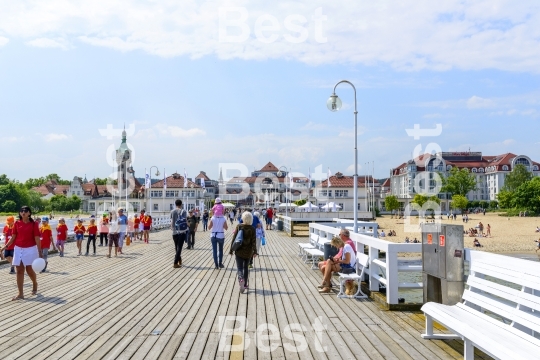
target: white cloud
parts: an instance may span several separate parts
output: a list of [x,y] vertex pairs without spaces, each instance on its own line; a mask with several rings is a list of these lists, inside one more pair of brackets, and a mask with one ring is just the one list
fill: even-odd
[[166,135],[177,138],[184,138],[191,137],[199,135],[206,135],[205,131],[198,128],[184,129],[180,127],[163,124],[159,124],[155,126],[161,135]]
[[327,130],[328,126],[327,124],[316,123],[309,121],[311,122],[309,122],[300,128],[300,130],[317,131]]
[[11,143],[18,142],[24,140],[24,138],[22,137],[10,136],[6,136],[8,137],[1,137],[0,139],[0,143]]
[[[184,56],[195,58],[210,55],[223,59],[290,59],[310,64],[371,64],[384,63],[401,70],[496,69],[538,73],[537,60],[540,56],[540,3],[531,1],[516,2],[509,0],[479,0],[472,2],[452,1],[406,0],[399,2],[384,2],[354,1],[337,3],[302,1],[277,5],[272,2],[248,2],[241,0],[195,2],[151,1],[140,2],[95,0],[91,2],[68,2],[61,0],[39,2],[20,0],[14,5],[0,5],[0,34],[25,40],[63,38],[70,43],[77,41],[123,51],[140,50],[163,57]],[[244,6],[248,13],[247,24],[251,34],[245,42],[237,43],[220,42],[219,35],[220,24],[219,9],[228,6]],[[264,14],[272,15],[279,21],[280,30],[273,32],[279,37],[271,44],[260,42],[255,36],[254,25],[258,17]],[[286,40],[285,35],[298,36],[284,27],[284,19],[291,15],[300,15],[306,18],[307,39],[303,42],[293,43]],[[326,21],[314,22],[315,10],[321,4]],[[326,43],[317,42],[316,32],[327,39]],[[227,27],[228,34],[239,30]],[[352,42],[362,46],[351,46]]]
[[65,134],[51,133],[45,135],[45,140],[48,142],[60,141],[69,139],[71,137]]
[[9,41],[9,39],[5,37],[0,36],[0,46],[2,46],[6,45]]
[[514,139],[508,139],[506,140],[505,140],[501,143],[506,146],[507,146],[512,144],[516,142],[515,141]]
[[48,38],[36,38],[38,39],[31,40],[26,42],[26,44],[31,46],[43,48],[59,48],[63,50],[67,50],[69,47],[67,43],[62,39],[56,39],[56,40]]
[[472,109],[492,108],[495,107],[495,103],[493,100],[484,98],[477,96],[473,96],[467,100],[467,108]]

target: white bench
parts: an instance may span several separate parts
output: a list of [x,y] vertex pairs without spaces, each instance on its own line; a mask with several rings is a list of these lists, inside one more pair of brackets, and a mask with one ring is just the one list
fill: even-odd
[[327,240],[320,236],[319,235],[317,241],[314,245],[314,248],[308,248],[304,249],[305,256],[303,261],[307,264],[310,260],[312,264],[311,269],[318,269],[318,266],[315,264],[318,262],[319,258],[324,256],[324,251],[320,250],[319,249],[321,242],[325,242],[325,240]]
[[[340,281],[340,291],[337,296],[339,298],[355,298],[359,299],[366,298],[369,297],[361,291],[361,282],[364,277],[365,271],[368,266],[369,262],[369,257],[363,253],[357,251],[356,258],[356,272],[349,274],[338,273]],[[347,281],[358,281],[358,291],[353,295],[346,295],[344,292],[344,283]]]
[[315,248],[315,245],[318,241],[319,237],[320,236],[314,233],[311,233],[309,239],[310,237],[310,242],[308,243],[300,243],[298,244],[299,248],[299,252],[298,256],[304,257],[305,253],[305,249],[311,249]]
[[[540,264],[531,261],[490,254],[496,261],[489,257],[471,257],[470,271],[463,297],[464,302],[451,306],[434,303],[427,303],[421,308],[426,317],[426,333],[421,336],[427,339],[439,339],[460,338],[464,340],[464,359],[474,359],[474,347],[497,359],[527,359],[540,358],[540,294]],[[437,321],[455,334],[433,334],[433,320]],[[507,282],[515,284],[512,288]]]

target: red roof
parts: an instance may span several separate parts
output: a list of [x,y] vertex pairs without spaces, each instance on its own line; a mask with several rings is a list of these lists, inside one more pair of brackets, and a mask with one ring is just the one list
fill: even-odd
[[[347,187],[352,188],[354,185],[354,180],[353,176],[345,176],[338,172],[336,175],[330,177],[330,188],[337,187]],[[378,181],[370,176],[358,175],[357,183],[359,187],[365,187],[366,185],[365,181],[367,178],[367,184],[372,185],[374,181],[376,186],[379,185]],[[328,187],[328,179],[321,182],[320,187]]]
[[269,162],[263,167],[258,171],[265,172],[276,172],[280,170],[273,164],[274,163]]
[[[167,188],[184,188],[184,177],[177,173],[175,173],[170,176],[167,177]],[[192,188],[202,188],[194,182],[193,182],[188,179],[187,183],[187,187]],[[151,185],[152,188],[163,188],[163,180],[161,180],[156,182]]]
[[210,181],[211,180],[206,174],[204,171],[201,171],[199,175],[196,175],[198,176],[194,179],[199,179],[204,178],[205,180],[206,182],[206,180]]

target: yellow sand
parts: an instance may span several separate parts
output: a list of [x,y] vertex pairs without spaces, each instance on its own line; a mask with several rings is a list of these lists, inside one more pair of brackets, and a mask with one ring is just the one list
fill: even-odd
[[[490,252],[503,253],[517,252],[522,253],[534,253],[538,244],[533,241],[540,239],[540,233],[535,232],[536,226],[540,226],[540,219],[536,217],[502,217],[495,213],[486,213],[486,215],[478,214],[470,214],[468,224],[463,223],[459,214],[456,221],[448,220],[446,216],[443,216],[442,223],[463,225],[465,229],[473,228],[481,221],[484,226],[484,233],[486,233],[487,224],[491,224],[491,237],[485,238],[478,237],[478,239],[484,247],[478,249]],[[395,230],[397,237],[386,237],[385,240],[396,242],[404,242],[406,236],[412,241],[415,237],[420,240],[419,218],[412,217],[410,221],[413,232],[405,232],[404,219],[391,219],[391,216],[387,215],[376,219],[380,227],[386,234],[390,230]],[[465,247],[473,248],[473,243],[474,237],[464,236]]]

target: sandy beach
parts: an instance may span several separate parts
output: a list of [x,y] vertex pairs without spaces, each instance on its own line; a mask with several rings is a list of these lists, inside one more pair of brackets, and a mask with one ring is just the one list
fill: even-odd
[[[499,253],[527,253],[534,254],[537,245],[534,241],[540,239],[540,233],[535,233],[536,226],[540,226],[540,218],[536,217],[507,217],[499,216],[498,213],[486,213],[486,215],[478,214],[473,214],[469,215],[469,222],[465,224],[459,215],[456,221],[449,220],[443,215],[443,223],[463,225],[465,229],[473,228],[481,221],[484,226],[484,232],[486,232],[487,224],[491,224],[491,237],[478,239],[484,247],[476,249],[490,252]],[[394,242],[404,242],[407,235],[412,241],[415,237],[420,240],[419,218],[414,217],[410,218],[410,224],[416,226],[409,226],[409,230],[416,230],[412,232],[405,232],[404,219],[391,219],[390,214],[377,218],[380,229],[384,229],[385,233],[393,229],[396,233],[397,237],[385,237],[386,240]],[[472,248],[474,237],[464,236],[465,243],[465,247]]]

